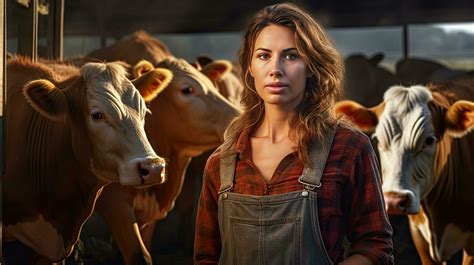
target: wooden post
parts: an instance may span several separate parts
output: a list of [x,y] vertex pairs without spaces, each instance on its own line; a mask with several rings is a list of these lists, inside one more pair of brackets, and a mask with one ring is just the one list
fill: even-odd
[[[37,61],[38,27],[38,0],[31,0],[29,8],[18,7],[20,20],[19,21],[18,30],[19,28],[18,37],[18,54],[25,55],[31,57],[32,61]],[[20,6],[16,4],[16,2],[15,5]]]
[[[6,78],[5,80],[6,68],[6,0],[0,0],[0,35],[3,41],[0,44],[0,64],[2,65],[2,69],[0,72],[0,82],[1,86],[0,93],[0,131],[1,135],[0,140],[0,172],[3,176],[5,172],[5,157],[6,159],[5,150],[5,134],[4,117],[3,112],[5,100],[6,90]],[[3,224],[1,220],[3,219],[3,214],[1,206],[0,209],[0,264],[3,259],[3,235]],[[3,188],[2,178],[0,181],[0,190],[4,189]],[[0,196],[0,206],[4,202]]]
[[409,55],[409,28],[408,30],[409,22],[409,17],[407,20],[407,15],[410,8],[409,0],[402,0],[401,3],[400,17],[402,26],[402,31],[403,59],[407,59]]
[[52,59],[63,60],[63,50],[64,18],[64,0],[51,0],[47,23],[47,57]]
[[[7,50],[6,43],[6,0],[0,0],[0,34],[2,41],[0,44],[0,64],[2,65],[2,69],[0,72],[0,83],[1,87],[0,94],[0,135],[1,133],[0,142],[0,171],[3,175],[5,171],[5,152],[4,147],[5,139],[4,116],[4,109],[6,101],[6,54]],[[1,215],[1,208],[0,210],[0,217]],[[0,249],[0,254],[2,253]]]
[[406,59],[408,58],[409,54],[409,37],[408,26],[405,22],[403,25],[402,39],[403,41],[403,58]]

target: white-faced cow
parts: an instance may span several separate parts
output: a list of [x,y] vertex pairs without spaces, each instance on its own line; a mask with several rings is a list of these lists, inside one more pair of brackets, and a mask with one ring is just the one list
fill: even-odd
[[474,82],[470,80],[461,80],[457,82],[449,82],[435,85],[404,87],[398,86],[392,87],[385,93],[383,102],[375,107],[366,108],[354,102],[347,101],[339,102],[336,106],[336,111],[348,115],[358,126],[366,131],[373,131],[378,143],[383,179],[383,190],[388,214],[408,214],[411,234],[423,264],[436,264],[447,260],[459,250],[464,250],[463,265],[474,264],[474,216],[471,212],[474,208],[474,134]]
[[[155,52],[163,45],[143,32],[138,32],[128,39],[123,40],[112,46],[90,54],[96,58],[108,60],[122,59],[129,63],[133,64],[141,58],[152,58],[151,62],[138,64],[134,72],[139,75],[146,72],[154,67],[166,68],[173,73],[173,80],[164,92],[150,103],[151,115],[147,115],[145,126],[148,137],[152,146],[157,153],[167,159],[168,182],[161,187],[157,186],[142,190],[128,189],[119,185],[110,185],[105,188],[97,203],[97,210],[105,219],[124,257],[126,264],[139,264],[144,258],[148,265],[152,263],[148,250],[150,246],[155,221],[165,218],[168,212],[173,209],[174,203],[182,188],[186,168],[191,158],[199,155],[205,151],[216,147],[222,142],[224,130],[232,118],[238,114],[238,109],[221,95],[213,84],[214,79],[218,79],[225,73],[229,71],[228,64],[215,63],[210,76],[206,76],[184,60],[175,58],[169,54],[167,49],[159,53]],[[127,52],[128,56],[123,55],[119,48]],[[113,57],[115,51],[119,57]]]
[[140,187],[164,183],[165,160],[156,155],[147,139],[144,128],[145,116],[147,112],[145,101],[151,101],[170,81],[171,73],[166,70],[154,70],[133,81],[127,79],[125,70],[120,63],[91,63],[84,65],[81,69],[70,67],[69,72],[59,76],[52,67],[20,57],[9,60],[7,66],[8,88],[8,99],[6,107],[6,174],[3,178],[3,224],[4,240],[18,240],[32,249],[45,261],[60,261],[70,254],[83,224],[92,212],[97,195],[105,184],[115,182],[123,185]]

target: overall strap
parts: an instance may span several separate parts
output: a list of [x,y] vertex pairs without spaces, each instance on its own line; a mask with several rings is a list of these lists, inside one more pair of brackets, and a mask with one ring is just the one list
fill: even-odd
[[229,191],[232,189],[234,182],[235,168],[236,166],[237,154],[234,154],[220,158],[220,178],[221,186],[220,184],[219,194]]
[[302,174],[299,179],[299,182],[303,184],[307,190],[313,190],[321,186],[321,178],[323,174],[328,156],[335,136],[335,129],[328,131],[325,136],[323,142],[319,141],[313,144],[310,151],[309,156],[310,165],[305,167]]

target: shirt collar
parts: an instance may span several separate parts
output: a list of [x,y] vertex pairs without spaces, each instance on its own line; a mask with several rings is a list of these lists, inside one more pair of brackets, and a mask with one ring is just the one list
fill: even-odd
[[236,143],[235,151],[240,154],[239,155],[240,159],[250,159],[251,157],[250,137],[250,134],[252,130],[252,128],[245,128],[240,134]]
[[[245,128],[240,134],[236,143],[235,150],[239,155],[239,159],[243,160],[245,159],[252,160],[251,148],[250,143],[250,135],[252,131],[253,128]],[[291,154],[296,156],[299,152],[295,151],[291,153]]]

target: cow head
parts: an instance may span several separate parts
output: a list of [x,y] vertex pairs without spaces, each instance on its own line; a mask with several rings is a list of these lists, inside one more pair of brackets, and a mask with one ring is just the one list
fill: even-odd
[[133,81],[127,80],[125,68],[120,63],[88,63],[81,68],[81,76],[65,82],[57,86],[48,80],[36,80],[29,83],[24,87],[23,92],[29,103],[40,113],[49,119],[70,124],[73,148],[78,159],[90,164],[91,171],[99,178],[107,182],[119,182],[124,185],[150,185],[164,182],[164,160],[156,155],[146,137],[144,130],[145,115],[147,111],[145,100],[150,101],[172,80],[170,71],[154,70]]
[[[237,108],[221,95],[208,77],[204,75],[184,60],[173,58],[167,58],[157,66],[168,69],[173,72],[173,79],[168,88],[151,103],[151,116],[147,123],[147,133],[151,133],[154,140],[164,142],[177,144],[186,155],[193,157],[220,144],[223,139],[223,133],[230,120],[238,114]],[[150,63],[142,62],[135,67],[134,72],[139,74],[153,68]],[[228,71],[225,64],[215,68],[213,76],[217,78]]]
[[413,86],[408,88],[399,86],[393,86],[384,94],[384,102],[373,108],[366,108],[352,101],[341,101],[336,104],[335,111],[347,115],[360,128],[367,132],[373,132],[373,137],[377,139],[377,148],[379,153],[382,171],[383,189],[387,209],[390,214],[415,214],[419,212],[421,202],[437,182],[443,158],[440,155],[440,148],[446,148],[446,143],[453,137],[461,137],[474,128],[474,103],[466,101],[458,101],[453,104],[438,104],[430,90],[423,86]]
[[383,94],[388,87],[399,83],[398,78],[391,72],[381,64],[384,57],[383,53],[378,53],[370,57],[360,54],[349,55],[344,61],[345,74],[344,77],[344,89],[345,97],[351,99],[355,100],[364,104],[373,105],[382,100]]
[[210,79],[224,97],[237,106],[240,106],[241,96],[244,88],[238,77],[237,73],[233,67],[230,61],[224,60],[212,60],[211,58],[203,56],[197,57],[197,62],[193,64],[200,71]]

